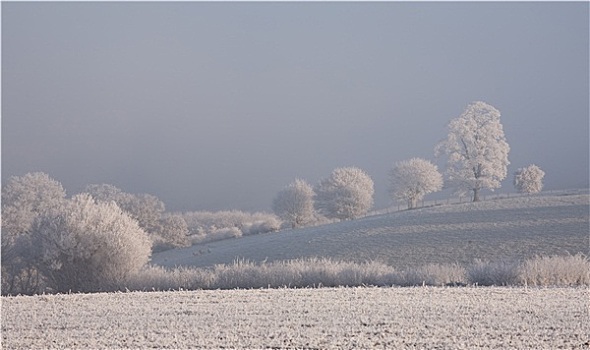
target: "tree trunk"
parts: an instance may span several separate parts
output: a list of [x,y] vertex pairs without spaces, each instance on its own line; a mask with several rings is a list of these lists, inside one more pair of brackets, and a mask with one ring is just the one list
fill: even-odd
[[478,202],[480,201],[479,197],[479,193],[480,189],[476,188],[477,189],[473,189],[473,202]]

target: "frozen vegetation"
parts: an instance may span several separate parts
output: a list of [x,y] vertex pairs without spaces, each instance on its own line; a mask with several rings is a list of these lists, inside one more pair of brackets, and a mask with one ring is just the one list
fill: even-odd
[[589,197],[587,193],[564,193],[559,194],[527,196],[460,204],[442,205],[412,210],[407,210],[314,227],[284,231],[196,245],[192,247],[162,252],[152,256],[152,263],[165,267],[186,266],[208,267],[217,264],[230,264],[237,259],[244,259],[252,262],[277,261],[313,257],[319,257],[358,262],[374,261],[383,263],[399,269],[414,268],[431,264],[455,264],[468,265],[478,260],[490,262],[519,262],[538,255],[588,254],[589,244]]
[[[589,343],[589,307],[590,263],[588,259],[589,195],[584,192],[528,196],[471,203],[443,205],[389,213],[313,227],[247,236],[161,252],[152,256],[151,263],[121,280],[98,289],[128,291],[120,293],[68,294],[2,297],[2,349],[51,348],[175,348],[304,348],[327,349],[353,348],[560,349],[587,348]],[[54,222],[69,226],[67,214],[80,213],[78,223],[85,223],[98,216],[122,223],[130,220],[115,204],[95,202],[84,196],[75,196],[70,205],[80,202],[79,210],[58,213],[63,220]],[[63,230],[42,220],[34,220],[33,232],[39,232],[38,227],[50,233],[42,237],[58,237]],[[53,240],[63,252],[82,236],[70,229],[72,238]],[[235,212],[230,215],[211,215],[212,221],[224,217],[231,226],[234,213],[241,221],[254,219]],[[80,266],[91,268],[100,256],[91,254],[90,264]],[[61,266],[65,266],[71,259],[65,256]],[[240,228],[247,230],[257,229],[254,225]],[[67,276],[78,276],[79,268]]]
[[246,349],[281,348],[332,349],[476,349],[588,349],[590,317],[588,313],[589,291],[584,288],[448,288],[419,287],[415,288],[339,288],[305,289],[219,290],[211,291],[53,295],[2,297],[2,349],[63,349],[67,348],[86,349],[141,349],[152,348],[167,349],[223,348]]

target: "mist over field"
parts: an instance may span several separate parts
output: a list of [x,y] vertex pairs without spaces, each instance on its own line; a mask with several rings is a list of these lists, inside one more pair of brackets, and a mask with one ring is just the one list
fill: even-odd
[[589,25],[589,2],[426,3],[395,2],[2,2],[2,139],[1,332],[3,348],[465,348],[588,348],[590,270]]
[[[388,193],[388,173],[394,163],[416,157],[432,160],[442,169],[446,160],[434,157],[434,146],[447,136],[446,125],[473,101],[484,101],[499,109],[510,150],[508,174],[499,192],[512,192],[511,175],[518,169],[533,162],[546,172],[545,190],[589,187],[589,90],[588,3],[189,3],[73,3],[3,2],[2,7],[2,181],[40,170],[60,180],[69,194],[80,192],[87,184],[112,184],[131,193],[150,193],[161,199],[169,211],[222,210],[269,211],[275,193],[298,177],[314,185],[337,167],[356,166],[368,172],[375,184],[375,208],[384,208],[393,203]],[[434,197],[447,198],[451,190],[446,190]]]

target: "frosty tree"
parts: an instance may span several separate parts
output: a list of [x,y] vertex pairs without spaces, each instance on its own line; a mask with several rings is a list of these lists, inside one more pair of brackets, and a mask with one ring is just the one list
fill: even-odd
[[9,233],[12,235],[18,235],[28,232],[32,224],[35,217],[46,213],[62,205],[65,201],[66,194],[61,184],[44,173],[40,172],[28,173],[23,176],[15,176],[10,178],[6,185],[2,187],[2,193],[1,197],[2,207],[2,230],[3,236]]
[[396,163],[391,171],[390,176],[391,193],[394,198],[401,201],[406,201],[409,209],[415,208],[417,204],[426,194],[442,190],[443,182],[443,178],[436,166],[429,161],[419,158],[412,158],[412,159]]
[[361,169],[356,167],[336,168],[329,177],[320,181],[316,189],[315,206],[320,213],[329,218],[334,218],[342,220],[358,218],[366,214],[373,204],[374,185],[370,176]]
[[273,210],[276,215],[284,221],[290,224],[292,228],[305,226],[313,221],[315,215],[313,198],[314,196],[314,192],[311,186],[305,181],[297,178],[296,180],[280,191],[274,199],[272,205]]
[[1,222],[2,229],[1,240],[1,289],[3,294],[31,294],[39,292],[41,287],[41,278],[31,259],[31,238],[30,233],[34,220],[40,216],[46,215],[62,207],[66,201],[66,194],[61,184],[44,173],[38,172],[11,177],[2,189]]
[[133,194],[124,192],[120,189],[110,184],[93,184],[86,187],[84,192],[91,194],[97,200],[106,202],[111,201],[116,202],[119,207],[126,212],[133,218],[137,220],[140,226],[149,233],[159,233],[160,226],[159,222],[165,211],[165,204],[153,195],[145,194]]
[[543,180],[545,172],[535,165],[533,164],[523,168],[520,168],[515,172],[514,177],[514,185],[518,192],[523,193],[531,194],[540,192],[543,187]]
[[155,244],[154,248],[160,250],[166,247],[177,247],[189,245],[188,237],[183,237],[183,232],[188,235],[188,228],[185,229],[186,223],[182,217],[171,217],[165,215],[165,206],[163,202],[155,196],[147,194],[133,194],[124,192],[120,189],[110,184],[93,184],[86,187],[85,192],[91,194],[96,200],[105,202],[114,201],[119,207],[133,218],[138,221],[140,227],[147,232]]
[[481,189],[488,189],[493,190],[501,186],[501,182],[507,175],[509,146],[505,138],[503,129],[500,119],[500,112],[495,108],[483,102],[478,101],[469,104],[461,115],[449,122],[449,133],[446,139],[437,146],[435,151],[437,155],[444,153],[448,156],[446,174],[451,185],[455,187],[459,194],[473,192],[473,201],[479,201],[479,194]]
[[139,226],[137,222],[124,212],[113,202],[97,202],[88,194],[75,195],[60,211],[37,219],[32,228],[32,239],[38,269],[42,272],[51,288],[58,292],[80,291],[84,292],[117,289],[132,274],[147,263],[151,252],[151,242],[146,234]]
[[168,214],[163,216],[159,221],[160,230],[158,229],[159,233],[152,233],[151,236],[154,243],[153,245],[154,251],[160,251],[180,247],[185,247],[190,246],[188,225],[182,215],[178,214]]

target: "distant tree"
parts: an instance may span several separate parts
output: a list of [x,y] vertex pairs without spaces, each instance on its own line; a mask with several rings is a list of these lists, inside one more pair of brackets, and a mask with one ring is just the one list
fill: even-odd
[[292,228],[302,227],[311,223],[314,219],[315,214],[313,198],[315,194],[312,187],[306,182],[300,179],[296,179],[296,180],[281,190],[273,200],[272,207],[275,214],[284,221],[290,224]]
[[509,146],[505,138],[499,111],[486,103],[477,101],[469,104],[461,115],[450,122],[449,127],[449,133],[446,140],[440,143],[435,150],[437,155],[444,153],[448,156],[446,173],[450,184],[457,188],[457,193],[462,194],[473,192],[473,202],[479,201],[479,194],[481,189],[488,189],[493,190],[501,186],[501,181],[506,177],[507,173]]
[[395,199],[406,201],[409,209],[415,208],[417,204],[426,194],[442,190],[443,180],[442,176],[438,170],[437,166],[426,160],[418,158],[412,158],[412,159],[396,163],[391,171],[390,176],[391,194]]
[[159,220],[160,229],[156,230],[160,233],[157,236],[153,233],[154,247],[154,251],[159,251],[174,248],[190,246],[188,225],[182,215],[178,214],[171,214],[165,215]]
[[331,176],[320,181],[316,188],[315,206],[320,213],[328,218],[334,218],[342,220],[351,219],[355,219],[365,215],[373,205],[374,184],[370,176],[361,169],[356,167],[336,168],[332,173]]
[[543,187],[543,180],[545,172],[535,165],[533,164],[523,168],[520,168],[515,172],[514,177],[514,185],[518,192],[523,193],[531,194],[540,192]]
[[93,184],[86,187],[84,192],[93,196],[96,200],[105,202],[114,201],[121,209],[129,214],[133,218],[137,220],[140,226],[148,233],[158,233],[161,228],[160,220],[165,211],[165,204],[153,195],[145,194],[133,194],[124,192],[120,189],[110,184]]
[[121,209],[127,213],[134,219],[138,221],[140,227],[145,230],[154,242],[155,249],[162,249],[165,247],[178,247],[180,243],[178,240],[182,235],[178,235],[179,230],[182,230],[179,225],[183,225],[178,218],[170,219],[165,218],[165,206],[163,202],[155,196],[148,194],[135,194],[127,193],[112,185],[108,184],[93,184],[86,187],[85,192],[91,194],[96,200],[105,202],[114,201]]
[[2,187],[1,201],[2,203],[2,233],[5,234],[17,235],[25,233],[29,230],[35,218],[40,215],[43,215],[61,206],[65,201],[66,193],[61,184],[44,173],[40,172],[28,173],[21,177],[15,176],[10,178],[6,185]]
[[148,262],[151,249],[151,241],[135,220],[125,213],[113,202],[97,202],[88,194],[75,195],[60,211],[38,218],[32,228],[32,239],[37,267],[44,275],[50,288],[57,292],[87,292],[120,289],[128,277]]
[[1,241],[1,278],[2,294],[31,294],[39,292],[42,287],[42,277],[32,262],[31,257],[31,249],[32,249],[30,232],[34,221],[39,217],[60,209],[66,202],[66,193],[61,184],[44,173],[36,172],[18,176],[11,177],[2,189],[1,199],[1,224],[2,228]]

